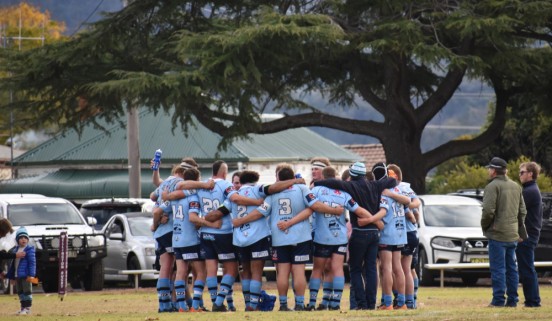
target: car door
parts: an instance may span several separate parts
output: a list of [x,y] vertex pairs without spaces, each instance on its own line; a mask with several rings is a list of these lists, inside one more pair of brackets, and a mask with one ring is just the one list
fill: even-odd
[[126,239],[125,234],[128,229],[122,217],[117,216],[108,223],[106,230],[107,250],[108,254],[104,261],[104,268],[105,274],[118,275],[120,270],[126,269],[126,258],[128,251],[128,247],[126,244]]

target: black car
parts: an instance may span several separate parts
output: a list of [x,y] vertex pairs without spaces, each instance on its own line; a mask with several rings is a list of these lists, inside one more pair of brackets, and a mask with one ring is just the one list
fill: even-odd
[[103,199],[96,199],[87,201],[82,204],[80,208],[80,211],[84,217],[94,217],[97,221],[93,228],[100,231],[106,223],[113,215],[121,213],[139,212],[146,211],[151,211],[151,209],[146,207],[153,204],[152,200],[140,198],[107,198]]

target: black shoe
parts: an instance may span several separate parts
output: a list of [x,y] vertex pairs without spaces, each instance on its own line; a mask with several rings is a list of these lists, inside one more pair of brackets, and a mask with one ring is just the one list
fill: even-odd
[[315,310],[315,306],[313,306],[309,305],[305,307],[305,311],[313,311]]
[[232,307],[228,307],[228,311],[235,312],[236,312],[236,309],[233,305]]
[[297,305],[294,307],[294,311],[306,311],[305,306],[303,305]]
[[210,312],[207,308],[203,306],[204,307],[200,307],[198,308],[204,312]]
[[287,305],[285,306],[280,306],[279,311],[285,312],[292,311],[294,310],[291,310]]
[[515,308],[517,307],[517,303],[513,302],[511,303],[507,303],[506,302],[505,307]]
[[228,311],[227,307],[223,304],[219,306],[219,305],[214,304],[212,310],[212,312],[228,312]]
[[340,310],[340,306],[331,307],[331,306],[327,309],[330,310],[334,310],[332,311]]
[[326,305],[321,304],[315,309],[318,311],[328,310],[328,306]]

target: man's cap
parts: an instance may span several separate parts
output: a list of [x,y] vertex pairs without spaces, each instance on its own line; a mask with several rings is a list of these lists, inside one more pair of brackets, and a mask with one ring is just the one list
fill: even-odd
[[350,166],[349,170],[349,174],[352,176],[356,177],[361,176],[365,176],[366,174],[366,168],[364,163],[360,162],[356,162]]
[[16,241],[20,241],[18,240],[22,237],[26,237],[25,238],[29,239],[29,236],[27,231],[25,227],[20,227],[16,232]]
[[507,163],[504,159],[497,157],[493,157],[488,165],[484,166],[487,168],[501,169],[505,169],[507,167]]
[[378,180],[387,177],[387,168],[386,164],[382,162],[375,163],[372,169],[372,174],[373,174],[375,179]]

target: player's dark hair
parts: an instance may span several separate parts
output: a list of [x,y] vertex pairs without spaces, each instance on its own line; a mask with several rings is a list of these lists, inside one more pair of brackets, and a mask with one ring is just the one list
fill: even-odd
[[216,176],[218,173],[222,165],[226,163],[222,160],[218,160],[214,162],[212,166],[213,175]]
[[337,172],[335,168],[330,166],[326,166],[322,171],[322,175],[324,178],[325,179],[332,178],[336,178],[337,174]]
[[192,180],[196,181],[199,180],[200,174],[200,173],[197,169],[193,168],[192,168],[184,171],[184,176],[182,177],[186,180]]
[[281,181],[292,179],[294,179],[294,172],[292,168],[290,167],[283,167],[278,173],[278,179]]
[[196,168],[198,168],[199,167],[196,161],[191,157],[184,157],[186,158],[182,158],[181,162],[184,162]]
[[258,182],[259,178],[259,173],[255,171],[246,170],[242,172],[241,173],[240,178],[240,182],[241,184],[254,183]]

